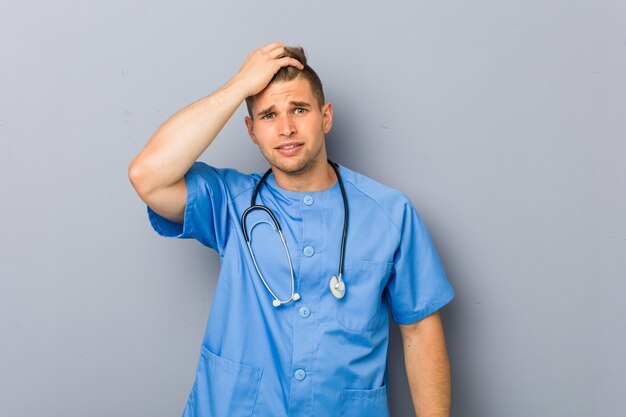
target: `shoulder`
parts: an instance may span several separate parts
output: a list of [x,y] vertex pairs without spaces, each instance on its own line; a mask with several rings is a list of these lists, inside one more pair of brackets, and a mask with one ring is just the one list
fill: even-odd
[[396,189],[381,183],[365,175],[352,170],[341,165],[341,172],[342,178],[347,189],[350,188],[353,194],[352,199],[361,202],[367,200],[372,204],[378,207],[381,212],[392,222],[396,229],[400,229],[407,210],[414,210],[412,203],[406,194]]
[[254,187],[259,178],[259,174],[246,174],[231,168],[218,168],[201,161],[196,161],[188,171],[186,175],[188,183],[194,183],[198,185],[206,185],[209,189],[216,190],[216,187],[225,191],[232,197],[234,197]]

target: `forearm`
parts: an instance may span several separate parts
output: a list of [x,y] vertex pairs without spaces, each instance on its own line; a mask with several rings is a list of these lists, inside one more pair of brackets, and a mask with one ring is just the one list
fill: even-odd
[[425,319],[428,323],[422,323],[422,328],[413,328],[411,332],[406,326],[403,332],[403,341],[406,371],[412,398],[417,417],[449,417],[450,413],[451,394],[450,381],[450,368],[443,330],[438,314]]
[[134,186],[140,194],[147,195],[156,189],[164,189],[179,182],[191,166],[212,142],[246,97],[255,95],[266,87],[276,72],[282,67],[294,66],[302,71],[303,66],[300,62],[284,55],[285,44],[271,43],[251,52],[237,74],[226,84],[216,92],[186,107],[167,120],[154,134],[144,148],[129,166],[129,176]]
[[212,142],[246,97],[246,91],[235,78],[214,93],[191,104],[178,112],[161,125],[142,150],[131,163],[130,170],[135,179],[142,182],[145,189],[152,189],[167,186],[173,184],[182,178],[192,165]]

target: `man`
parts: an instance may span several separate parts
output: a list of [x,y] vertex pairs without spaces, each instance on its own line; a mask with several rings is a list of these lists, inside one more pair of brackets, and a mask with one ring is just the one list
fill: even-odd
[[[220,253],[222,265],[197,369],[196,379],[183,416],[273,416],[388,416],[387,389],[388,306],[402,332],[408,381],[418,417],[448,416],[450,404],[449,366],[441,322],[436,311],[452,299],[453,292],[423,223],[405,195],[327,160],[325,137],[332,127],[333,107],[324,100],[321,82],[306,61],[303,50],[274,42],[251,52],[238,73],[219,90],[179,111],[159,128],[128,169],[131,182],[147,206],[151,225],[163,236],[195,239]],[[271,166],[267,176],[243,174],[231,169],[218,169],[196,161],[245,99],[250,113],[245,122],[249,134]]]

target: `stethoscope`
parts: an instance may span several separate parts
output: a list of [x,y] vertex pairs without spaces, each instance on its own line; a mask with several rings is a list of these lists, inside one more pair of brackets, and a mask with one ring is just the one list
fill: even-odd
[[[276,307],[298,300],[301,298],[299,293],[295,291],[295,281],[293,267],[289,251],[278,221],[276,217],[268,207],[256,204],[256,198],[261,187],[272,171],[270,168],[262,177],[255,188],[251,201],[251,206],[244,211],[241,218],[242,230],[252,259],[256,270],[264,286],[273,298],[272,305]],[[285,250],[286,255],[288,260],[291,278],[291,292],[289,298],[282,300],[274,293],[263,276],[259,268],[253,251],[251,245],[251,237],[254,227],[261,223],[265,223],[271,226],[279,235]],[[346,288],[345,283],[342,278],[345,243],[347,234],[348,218],[349,211],[347,199],[344,187],[337,164],[329,160],[327,160],[334,170],[341,190],[344,208],[344,219],[340,253],[340,259],[338,273],[332,276],[329,283],[330,291],[336,299],[340,299],[345,296]],[[261,210],[267,213],[272,220],[273,224],[265,220],[261,220],[254,223],[248,232],[246,221],[248,214],[255,210]]]

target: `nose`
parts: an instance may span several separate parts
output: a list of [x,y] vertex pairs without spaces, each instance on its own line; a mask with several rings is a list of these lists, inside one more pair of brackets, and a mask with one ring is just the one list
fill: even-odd
[[288,116],[285,116],[280,118],[279,125],[278,130],[279,128],[279,133],[280,135],[285,137],[289,137],[295,133],[296,132],[296,128],[294,123],[292,119]]

